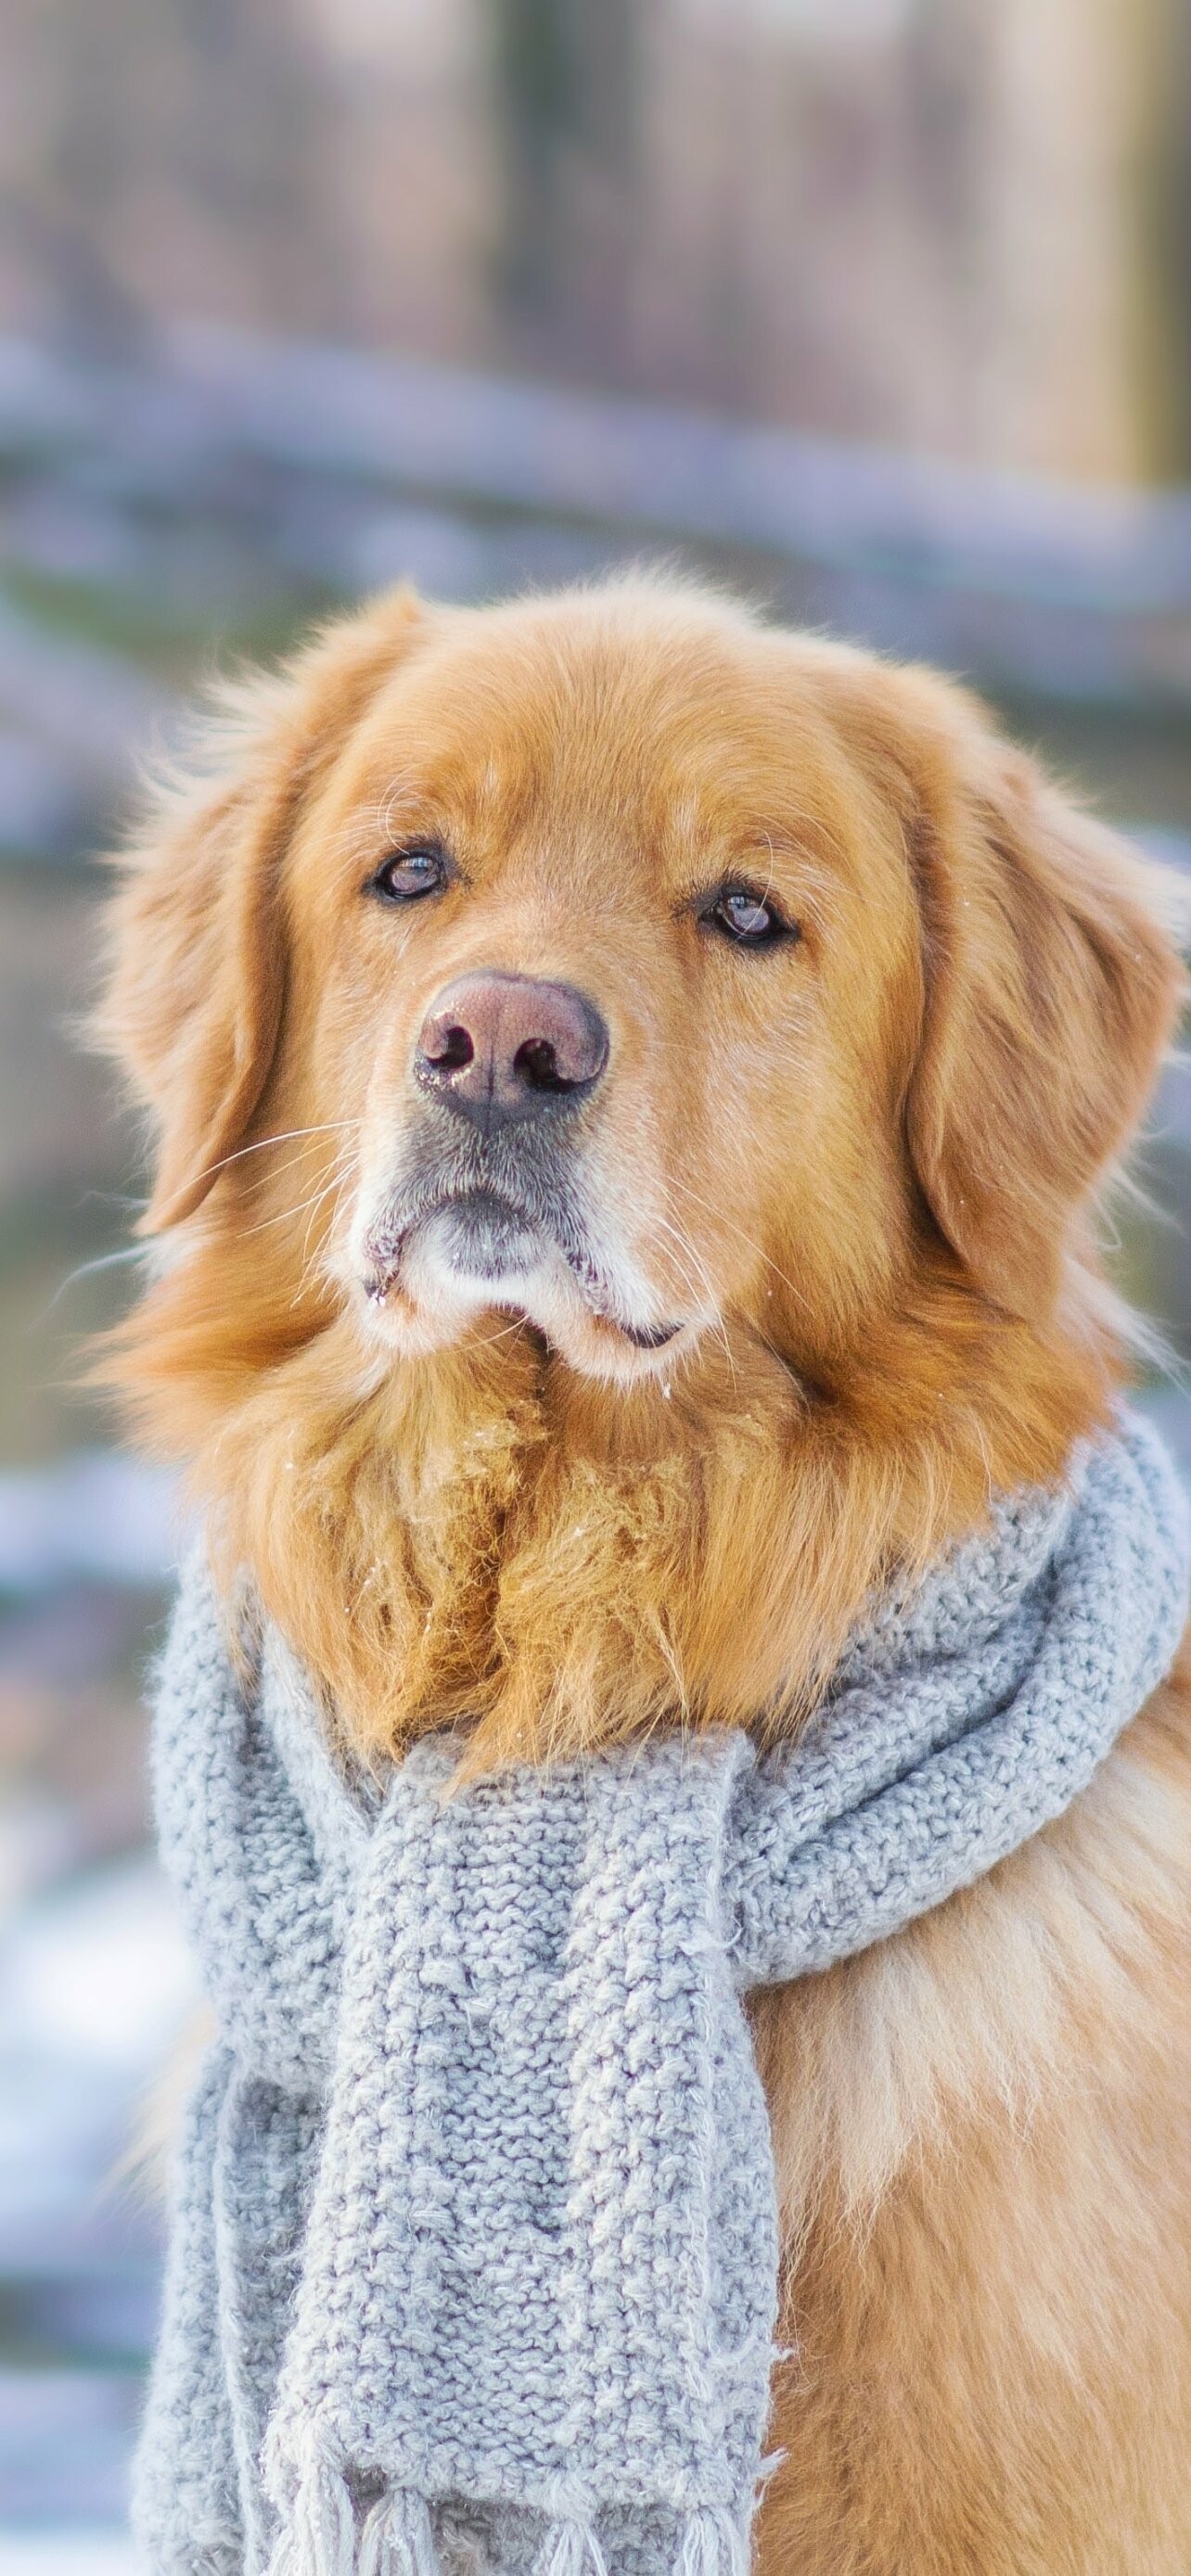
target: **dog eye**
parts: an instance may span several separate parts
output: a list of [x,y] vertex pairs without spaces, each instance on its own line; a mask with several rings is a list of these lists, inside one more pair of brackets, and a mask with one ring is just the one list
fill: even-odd
[[700,917],[735,945],[756,948],[799,936],[796,926],[787,922],[772,902],[746,888],[724,888]]
[[440,889],[447,881],[449,871],[445,854],[433,844],[420,844],[393,853],[384,860],[368,882],[368,890],[393,903],[415,901]]

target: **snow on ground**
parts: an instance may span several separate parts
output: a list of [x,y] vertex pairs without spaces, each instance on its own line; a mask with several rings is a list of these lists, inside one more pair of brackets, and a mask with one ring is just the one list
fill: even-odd
[[[14,2527],[33,2531],[77,2523],[81,2531],[123,2522],[127,2469],[156,2309],[161,2237],[157,2212],[116,2178],[137,2129],[140,2107],[194,2003],[194,1980],[168,1893],[151,1858],[136,1855],[47,1889],[17,1914],[0,1946],[0,2534],[0,2576],[26,2563],[11,2557]],[[88,2571],[105,2563],[92,2555],[46,2562]]]
[[137,2576],[136,2563],[130,2544],[112,2535],[69,2531],[36,2535],[7,2534],[0,2528],[0,2576]]
[[165,1472],[115,1452],[81,1449],[39,1470],[0,1470],[0,1589],[22,1596],[80,1579],[149,1588],[166,1578],[184,1543],[174,1480]]

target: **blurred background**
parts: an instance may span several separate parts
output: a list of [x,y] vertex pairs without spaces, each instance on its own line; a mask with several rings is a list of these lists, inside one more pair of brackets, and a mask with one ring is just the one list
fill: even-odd
[[[117,1455],[112,1424],[67,1384],[80,1339],[121,1308],[123,1248],[141,1184],[136,1135],[70,1033],[93,990],[98,849],[120,818],[137,755],[167,743],[189,690],[216,667],[281,648],[309,616],[398,574],[462,599],[659,555],[712,569],[793,617],[960,669],[1109,816],[1182,865],[1191,863],[1191,25],[1188,0],[105,0],[8,0],[0,27],[0,2054],[0,2576],[118,2576],[126,2458],[152,2327],[159,2245],[152,2209],[114,2178],[145,2085],[190,1991],[171,1915],[147,1852],[139,1680],[161,1620],[177,1535],[168,1485]],[[1167,1320],[1176,1354],[1191,1343],[1191,1266],[1178,1224],[1134,1213],[1118,1247],[1124,1281]],[[1156,1201],[1177,1219],[1189,1202],[1191,1089],[1171,1073],[1143,1165]],[[1191,1421],[1176,1372],[1147,1392],[1191,1463]]]

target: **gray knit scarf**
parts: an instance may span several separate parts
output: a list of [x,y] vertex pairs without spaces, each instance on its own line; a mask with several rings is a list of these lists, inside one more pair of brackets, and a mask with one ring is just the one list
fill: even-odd
[[164,2320],[137,2478],[136,2524],[153,2576],[434,2576],[434,2569],[494,2568],[504,2576],[743,2576],[762,2457],[775,2329],[778,2244],[771,2140],[740,1996],[857,1953],[979,1877],[1069,1805],[1172,1661],[1186,1609],[1188,1516],[1172,1467],[1146,1427],[1124,1416],[1115,1435],[1080,1452],[1066,1487],[1003,1500],[988,1532],[942,1559],[911,1597],[882,1599],[847,1648],[826,1703],[800,1743],[760,1757],[744,1732],[666,1738],[542,1770],[520,1769],[449,1795],[452,1744],[428,1738],[378,1787],[347,1779],[329,1756],[306,1679],[278,1635],[266,1635],[252,1691],[232,1679],[220,1609],[198,1564],[187,1573],[162,1671],[155,1754],[161,1835],[217,2016],[218,2034],[191,2104],[181,2153]]

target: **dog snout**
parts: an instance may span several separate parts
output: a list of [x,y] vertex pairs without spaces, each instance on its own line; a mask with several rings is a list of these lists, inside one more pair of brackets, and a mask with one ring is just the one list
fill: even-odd
[[495,971],[481,971],[458,978],[438,994],[421,1028],[414,1065],[415,1078],[427,1093],[486,1133],[551,1115],[589,1098],[604,1072],[609,1052],[608,1030],[599,1012],[586,996],[568,984]]

